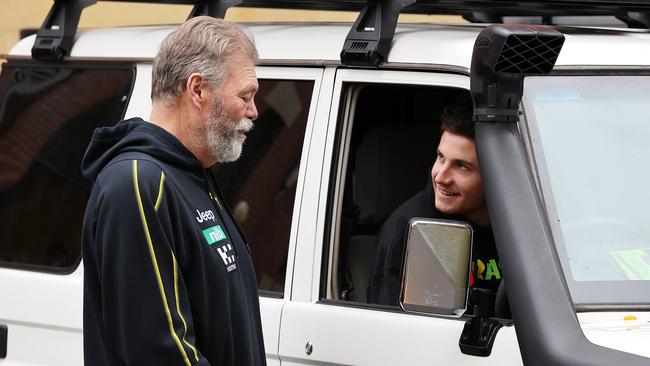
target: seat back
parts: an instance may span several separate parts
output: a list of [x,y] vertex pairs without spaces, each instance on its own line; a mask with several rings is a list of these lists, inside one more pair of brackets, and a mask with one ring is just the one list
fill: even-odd
[[355,170],[353,180],[353,204],[359,208],[357,227],[364,227],[364,230],[353,231],[347,247],[347,261],[353,289],[349,300],[366,303],[366,292],[376,245],[377,233],[382,224],[397,207],[424,187],[435,155],[436,147],[436,132],[434,123],[425,125],[393,125],[377,127],[368,131],[361,142],[355,157]]

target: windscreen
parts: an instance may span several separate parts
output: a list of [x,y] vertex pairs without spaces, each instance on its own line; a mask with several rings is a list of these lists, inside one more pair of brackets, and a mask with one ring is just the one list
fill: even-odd
[[536,77],[526,79],[523,104],[542,195],[553,237],[574,303],[594,305],[603,304],[634,305],[650,303],[650,76],[619,76],[570,76]]

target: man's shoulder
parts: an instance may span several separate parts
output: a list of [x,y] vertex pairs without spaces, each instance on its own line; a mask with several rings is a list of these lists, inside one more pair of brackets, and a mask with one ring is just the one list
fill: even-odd
[[127,188],[133,188],[136,182],[141,189],[146,189],[146,187],[157,187],[162,175],[164,175],[164,171],[161,163],[149,155],[142,153],[127,153],[117,157],[103,168],[97,178],[95,185],[105,191],[118,191]]
[[427,188],[417,193],[401,204],[390,216],[389,220],[399,219],[399,221],[408,221],[415,217],[438,218],[444,216],[436,209],[432,191],[431,193],[430,188]]
[[[440,214],[436,208],[432,193],[424,189],[411,197],[395,209],[384,223],[379,233],[380,237],[385,239],[388,236],[393,236],[397,233],[402,233],[409,221],[415,217],[438,218]],[[396,235],[401,236],[401,234]]]

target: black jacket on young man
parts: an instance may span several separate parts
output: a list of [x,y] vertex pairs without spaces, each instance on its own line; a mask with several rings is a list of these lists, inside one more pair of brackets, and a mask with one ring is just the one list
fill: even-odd
[[108,365],[266,365],[262,335],[256,279],[247,245],[222,200],[211,175],[182,143],[162,128],[139,119],[119,122],[115,127],[96,129],[82,165],[84,176],[94,181],[85,216],[82,237],[84,269],[84,349],[85,365]]
[[[467,221],[463,217],[444,214],[437,210],[431,180],[429,179],[427,187],[399,206],[389,217],[380,229],[367,292],[367,298],[369,303],[398,306],[400,293],[402,267],[409,221],[413,218],[430,218],[461,221]],[[478,227],[473,225],[473,246],[470,282],[470,286],[491,289],[496,293],[501,276],[493,233],[491,227]]]

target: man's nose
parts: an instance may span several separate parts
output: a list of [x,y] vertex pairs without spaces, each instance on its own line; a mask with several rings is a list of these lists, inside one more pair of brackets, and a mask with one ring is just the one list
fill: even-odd
[[448,164],[439,164],[437,173],[434,178],[435,183],[442,184],[449,184],[452,182],[452,178],[450,168]]
[[258,112],[254,101],[252,97],[246,108],[246,115],[245,113],[246,118],[248,118],[252,120],[256,120],[258,117]]

